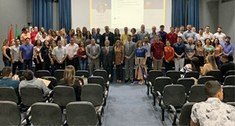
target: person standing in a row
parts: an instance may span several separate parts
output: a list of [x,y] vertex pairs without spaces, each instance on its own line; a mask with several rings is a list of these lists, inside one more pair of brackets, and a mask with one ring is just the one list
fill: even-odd
[[123,72],[122,68],[123,64],[122,66],[124,59],[124,48],[120,40],[117,40],[115,44],[114,50],[115,54],[114,57],[115,55],[115,60],[114,64],[116,65],[116,78],[118,83],[121,83],[123,79]]
[[105,41],[105,45],[106,46],[102,47],[101,52],[101,60],[103,68],[103,69],[107,71],[108,75],[111,75],[110,82],[112,82],[113,78],[113,69],[114,59],[114,55],[113,46],[110,46],[110,44],[109,40],[107,40]]
[[23,64],[23,68],[24,70],[28,69],[32,70],[32,63],[33,51],[34,47],[31,43],[30,38],[26,38],[25,43],[20,46],[20,57],[21,61]]
[[132,40],[131,42],[132,38],[131,40],[131,35],[128,35],[128,40],[124,46],[125,63],[125,82],[129,82],[128,81],[129,78],[132,83],[133,81],[133,77],[134,61],[134,56],[135,48],[135,44]]
[[95,39],[91,39],[91,44],[89,44],[86,48],[86,55],[88,56],[89,72],[91,74],[92,74],[94,69],[99,69],[99,58],[101,51],[100,46],[97,44],[96,43]]
[[154,41],[151,46],[151,55],[153,59],[153,64],[154,68],[152,69],[157,70],[161,70],[162,68],[162,63],[164,48],[164,43],[160,41],[160,36],[156,36],[156,39],[155,37]]

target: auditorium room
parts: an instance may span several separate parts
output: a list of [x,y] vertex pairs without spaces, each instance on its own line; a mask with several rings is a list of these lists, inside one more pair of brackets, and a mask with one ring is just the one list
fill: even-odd
[[235,126],[235,0],[0,0],[0,112],[0,126]]

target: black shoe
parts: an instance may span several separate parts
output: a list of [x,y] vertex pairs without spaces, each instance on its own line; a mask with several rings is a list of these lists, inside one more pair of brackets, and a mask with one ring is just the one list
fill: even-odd
[[132,83],[135,81],[131,80],[129,81]]
[[129,82],[127,81],[129,80],[125,80],[125,83]]

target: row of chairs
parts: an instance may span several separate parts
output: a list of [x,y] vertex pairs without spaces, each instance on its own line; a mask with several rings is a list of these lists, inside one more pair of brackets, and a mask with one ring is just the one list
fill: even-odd
[[98,125],[98,120],[94,105],[90,102],[85,101],[77,102],[71,102],[66,105],[66,114],[64,115],[61,111],[60,106],[54,103],[48,103],[40,102],[34,103],[31,107],[30,111],[26,116],[22,118],[21,115],[20,111],[16,103],[11,101],[0,101],[0,107],[1,105],[0,114],[0,119],[1,125],[26,125],[26,120],[30,120],[31,125],[64,125],[64,124],[80,126],[94,126]]
[[[189,126],[190,124],[191,119],[190,115],[191,117],[191,112],[192,108],[195,103],[196,102],[189,102],[187,103],[186,103],[183,105],[180,113],[178,113],[175,111],[173,111],[174,115],[172,124],[173,126],[176,125],[185,126]],[[235,102],[229,102],[227,103],[235,107]]]
[[[174,115],[173,120],[173,125],[175,125],[177,116],[181,111],[182,113],[183,106],[187,103],[194,103],[202,101],[205,101],[207,98],[207,96],[205,92],[205,88],[203,84],[197,85],[193,85],[190,92],[189,96],[186,95],[184,86],[179,84],[172,84],[170,85],[166,85],[163,90],[164,91],[160,93],[156,96],[158,100],[162,113],[162,121],[164,121],[164,116],[165,110],[168,110],[169,115],[172,114]],[[235,90],[235,86],[229,85],[230,86],[225,86],[223,87],[224,93],[224,102],[235,104],[235,96],[234,94]]]
[[[109,76],[106,70],[99,69],[95,70],[92,74],[94,76],[102,76],[105,80],[105,82],[108,82],[109,80]],[[40,78],[44,77],[45,76],[52,76],[52,74],[47,70],[39,70],[35,72],[35,77]],[[64,73],[64,69],[58,69],[54,71],[54,75],[53,76],[58,80],[56,81],[60,81],[63,77]],[[75,76],[82,76],[86,78],[88,78],[90,75],[88,71],[86,70],[78,70],[75,72]],[[20,76],[22,76],[25,70],[21,70],[16,73]]]
[[[189,101],[192,102],[198,102],[202,100],[196,100],[201,98],[199,96],[201,95],[205,95],[204,92],[204,84],[207,81],[212,80],[213,80],[213,78],[209,76],[208,78],[204,79],[205,82],[204,82],[200,84],[193,84],[196,82],[194,82],[195,80],[191,78],[179,78],[176,84],[178,84],[182,85],[187,96],[189,96]],[[156,100],[155,102],[156,97],[161,96],[162,92],[164,92],[164,87],[168,85],[172,85],[173,84],[171,78],[169,77],[158,77],[154,80],[153,84],[150,83],[151,94],[153,95],[153,104],[155,107]],[[229,101],[233,102],[235,100],[235,96],[233,95],[235,90],[235,85],[225,85],[223,86],[224,90],[225,102],[229,102]],[[203,78],[207,77],[208,76],[204,76]],[[233,99],[234,99],[233,101],[230,100]],[[199,92],[199,95],[196,95],[198,94]],[[234,75],[229,75],[232,76]],[[205,99],[201,99],[203,100]],[[227,93],[228,92],[230,93]]]
[[[50,102],[55,104],[59,106],[62,111],[66,110],[66,114],[68,112],[67,108],[70,103],[72,102],[76,102],[76,98],[75,93],[73,88],[68,86],[56,86],[53,91],[53,95],[52,95],[51,99],[45,98],[43,95],[41,90],[37,88],[29,87],[23,87],[20,93],[21,95],[22,104],[28,108],[32,107],[35,103],[40,102]],[[101,124],[101,116],[102,116],[105,98],[104,99],[103,88],[98,84],[87,84],[82,87],[81,97],[81,101],[86,101],[92,103],[92,107],[93,106],[100,124]],[[22,105],[17,102],[19,101],[18,100],[17,96],[13,88],[9,87],[1,87],[0,90],[0,101],[10,101],[15,103],[16,104],[18,103],[18,106]],[[2,113],[0,118],[7,118],[4,116],[7,116],[5,112],[3,115]],[[83,115],[87,112],[84,110]],[[89,121],[89,118],[85,119]],[[29,110],[31,109],[27,109],[25,110]],[[82,111],[82,110],[83,109],[79,110]],[[44,114],[46,113],[41,113]]]
[[[208,81],[211,80],[216,80],[222,83],[220,80],[221,76],[221,72],[218,70],[212,70],[214,71],[210,71],[205,75],[207,76],[200,76],[200,74],[199,73],[195,71],[191,71],[186,73],[185,74],[183,78],[192,78],[196,79],[198,84],[203,84]],[[148,75],[145,81],[145,83],[147,87],[147,95],[149,95],[150,87],[151,83],[153,86],[154,80],[158,77],[162,77],[163,75],[162,71],[158,70],[152,70],[150,71],[149,71]],[[180,81],[179,80],[181,77],[181,73],[179,71],[175,71],[172,70],[168,71],[167,70],[166,76],[171,78],[171,82],[175,84],[182,84],[182,81],[186,81],[190,83],[190,85],[193,81],[189,79],[185,79]],[[229,74],[233,74],[233,71],[228,71],[224,81],[223,84],[226,85],[235,85],[234,81],[235,79],[235,71],[233,76]]]
[[[149,96],[149,90],[153,96],[153,104],[155,107],[156,101],[157,98],[158,102],[158,103],[162,111],[162,121],[164,121],[164,113],[167,109],[169,113],[174,115],[173,118],[173,123],[171,124],[175,125],[176,121],[179,117],[179,112],[183,112],[182,110],[184,106],[189,105],[196,102],[204,101],[208,98],[205,92],[205,88],[204,83],[210,80],[218,80],[213,76],[203,76],[199,77],[199,74],[196,72],[188,72],[190,73],[184,75],[184,78],[181,78],[179,73],[178,75],[176,71],[169,71],[164,77],[161,71],[154,70],[150,71],[147,78],[146,77],[147,93]],[[224,92],[224,102],[231,103],[235,103],[235,84],[234,86],[235,75],[228,75],[225,79],[223,88]],[[188,118],[187,118],[189,121],[186,121],[188,126],[189,124],[190,118],[189,116]],[[177,123],[181,124],[179,125],[186,125],[181,121]],[[195,85],[195,81],[199,81],[196,83],[200,83]],[[181,118],[185,118],[182,114]]]

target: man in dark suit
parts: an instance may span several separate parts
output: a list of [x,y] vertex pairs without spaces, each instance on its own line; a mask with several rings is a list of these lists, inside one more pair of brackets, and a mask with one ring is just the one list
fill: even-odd
[[107,74],[112,76],[111,77],[110,81],[112,82],[113,78],[113,71],[114,57],[114,53],[113,46],[110,46],[110,41],[108,40],[106,40],[104,44],[105,44],[104,48],[103,46],[101,52],[102,65],[104,69],[109,73]]
[[102,38],[102,42],[101,40],[100,46],[103,47],[106,40],[109,40],[110,44],[110,46],[113,46],[115,42],[114,41],[114,35],[111,31],[110,33],[110,30],[108,26],[105,26],[105,33],[103,33]]

